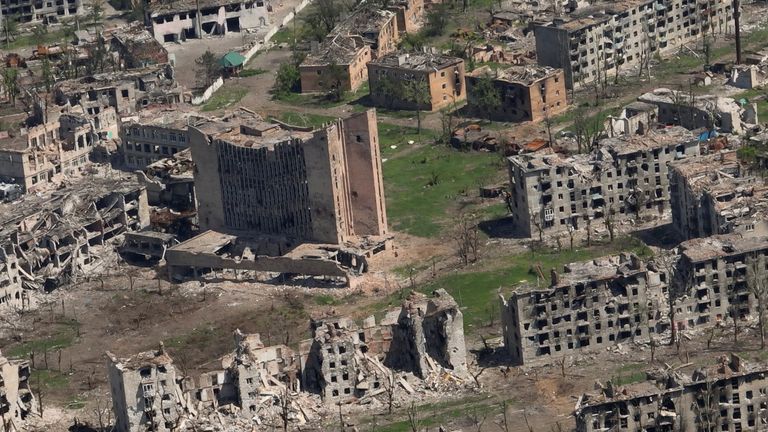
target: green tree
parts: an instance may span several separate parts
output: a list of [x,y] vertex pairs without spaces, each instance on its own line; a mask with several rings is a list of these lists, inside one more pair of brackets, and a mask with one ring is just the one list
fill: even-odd
[[343,85],[346,78],[346,72],[344,68],[335,63],[331,63],[323,70],[321,86],[324,89],[327,99],[336,102],[341,101],[344,93]]
[[102,21],[104,17],[105,5],[105,0],[91,0],[89,10],[87,14],[87,18],[91,23],[96,28]]
[[55,78],[52,70],[52,66],[50,61],[47,56],[42,59],[41,66],[41,74],[44,86],[45,86],[46,92],[50,92],[52,87],[55,82]]
[[422,50],[425,45],[426,39],[425,35],[421,31],[416,33],[405,33],[402,37],[399,43],[399,48],[403,50],[410,51],[418,51]]
[[427,15],[426,19],[425,34],[428,36],[442,36],[445,32],[449,19],[447,6],[444,4],[438,4],[433,7],[431,11]]
[[195,60],[195,71],[201,83],[202,83],[201,87],[208,87],[221,76],[221,68],[217,56],[208,49],[200,57]]
[[347,10],[344,4],[337,0],[317,0],[311,9],[303,20],[305,24],[304,30],[306,38],[322,42],[327,35],[335,28]]
[[431,103],[431,95],[429,85],[425,79],[423,77],[416,79],[408,80],[403,87],[403,98],[406,100],[415,104],[417,115],[417,133],[420,134],[421,130],[421,109],[428,108]]
[[13,15],[6,15],[2,18],[4,18],[3,23],[6,45],[9,46],[11,41],[15,40],[19,33],[18,20],[18,15]]
[[14,68],[4,68],[2,71],[3,84],[8,95],[10,99],[12,105],[15,105],[17,97],[19,93],[18,76],[18,70]]
[[276,96],[281,97],[290,94],[290,93],[298,90],[300,85],[300,73],[298,68],[294,63],[288,62],[280,65],[276,77],[275,84],[273,88],[273,92]]
[[494,84],[490,77],[487,76],[481,77],[474,82],[471,91],[473,95],[472,100],[473,108],[478,112],[476,113],[492,122],[493,112],[501,106],[502,98],[501,92],[499,90]]

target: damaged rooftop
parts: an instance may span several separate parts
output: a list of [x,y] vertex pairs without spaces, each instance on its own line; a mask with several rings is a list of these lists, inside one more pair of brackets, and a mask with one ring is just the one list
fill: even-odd
[[500,81],[505,81],[509,83],[518,83],[528,87],[533,85],[539,81],[556,76],[560,73],[560,70],[547,66],[527,65],[525,66],[513,66],[506,69],[494,69],[489,66],[483,66],[473,71],[470,75],[476,77],[485,77]]
[[427,52],[416,52],[410,53],[394,52],[373,61],[370,63],[380,66],[413,70],[418,71],[434,71],[456,65],[464,61],[460,58],[439,54],[435,54]]
[[732,233],[703,238],[696,238],[685,241],[680,244],[682,255],[686,257],[694,263],[711,260],[712,259],[762,250],[768,248],[768,237],[762,237]]

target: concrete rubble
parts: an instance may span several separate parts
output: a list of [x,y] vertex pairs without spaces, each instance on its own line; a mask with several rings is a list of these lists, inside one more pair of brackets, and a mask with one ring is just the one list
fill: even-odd
[[222,370],[205,373],[195,379],[180,375],[165,347],[122,359],[109,352],[107,364],[117,432],[206,430],[212,428],[231,431],[250,430],[255,427],[288,425],[292,428],[319,421],[334,414],[337,405],[385,407],[390,403],[400,405],[406,401],[419,400],[429,394],[453,392],[470,385],[467,369],[462,314],[453,298],[442,289],[428,297],[415,293],[398,309],[389,311],[380,323],[370,316],[359,326],[350,319],[337,317],[311,321],[312,338],[301,342],[298,352],[284,345],[264,346],[258,334],[234,333],[235,350],[221,359]]

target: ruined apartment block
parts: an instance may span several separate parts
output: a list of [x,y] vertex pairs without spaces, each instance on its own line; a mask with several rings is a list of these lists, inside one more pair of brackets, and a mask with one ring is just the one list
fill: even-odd
[[768,253],[768,237],[760,237],[747,234],[730,234],[699,239],[691,239],[680,244],[680,258],[677,262],[675,271],[676,283],[672,285],[675,299],[674,323],[677,329],[684,330],[695,327],[705,327],[712,326],[728,318],[741,320],[757,312],[757,301],[754,295],[754,287],[764,279]]
[[161,343],[158,350],[140,353],[126,359],[121,359],[108,352],[107,370],[115,418],[115,432],[135,432],[144,431],[171,432],[177,430],[183,418],[179,407],[186,403],[182,389],[181,376],[177,375],[173,362]]
[[318,46],[313,46],[312,50],[305,58],[299,66],[301,89],[301,93],[311,93],[324,92],[338,85],[344,91],[355,91],[368,80],[368,72],[366,65],[371,59],[371,48],[360,36],[340,34],[328,39]]
[[178,42],[193,38],[201,38],[214,35],[225,35],[232,32],[239,32],[251,29],[262,29],[267,27],[271,10],[271,6],[268,1],[260,0],[231,0],[219,1],[213,0],[193,1],[154,0],[146,2],[144,23],[151,31],[157,41],[162,42]]
[[621,255],[566,265],[562,274],[552,271],[550,287],[543,289],[527,286],[520,288],[507,300],[502,297],[502,325],[505,345],[511,362],[517,365],[549,361],[553,358],[591,350],[598,350],[624,342],[648,340],[652,334],[663,330],[663,325],[656,320],[657,303],[666,301],[660,295],[666,288],[666,274],[647,268],[636,255]]
[[393,378],[398,372],[411,373],[417,378],[411,385],[429,377],[451,375],[458,379],[466,379],[467,369],[462,314],[455,300],[443,290],[437,290],[430,298],[414,293],[401,308],[389,311],[380,324],[371,316],[360,326],[346,318],[330,318],[311,322],[312,338],[300,342],[299,353],[284,345],[264,346],[259,335],[234,331],[235,350],[221,359],[222,369],[201,374],[197,380],[177,373],[169,356],[161,345],[159,350],[141,353],[128,359],[119,359],[109,352],[107,366],[118,432],[167,431],[180,424],[194,425],[201,414],[229,405],[228,411],[261,425],[268,416],[285,412],[280,404],[287,403],[292,417],[305,420],[304,410],[293,403],[296,391],[320,395],[328,406],[382,395],[389,384],[410,388],[404,377]]
[[658,0],[634,0],[617,3],[599,2],[584,8],[578,8],[565,19],[557,18],[550,23],[534,26],[538,64],[564,69],[567,88],[571,88],[597,80],[601,76],[611,75],[639,67],[657,56],[670,54],[683,45],[696,41],[705,33],[724,34],[733,32],[733,20],[730,1],[724,0],[673,0],[662,2]]
[[129,177],[113,179],[89,177],[62,189],[39,195],[29,195],[14,204],[0,204],[0,247],[9,263],[18,262],[18,275],[26,289],[52,290],[72,279],[86,274],[93,265],[100,262],[104,253],[104,246],[111,239],[127,231],[137,231],[149,226],[149,210],[144,189]]
[[143,170],[149,165],[166,158],[171,157],[180,151],[188,148],[187,135],[187,127],[198,122],[208,122],[209,118],[201,117],[197,113],[168,109],[155,110],[150,109],[141,111],[134,116],[124,118],[121,123],[120,132],[121,144],[120,149],[125,167],[132,170]]
[[194,167],[190,149],[185,149],[175,153],[170,157],[160,160],[149,165],[142,171],[137,173],[137,181],[146,188],[148,201],[151,206],[168,208],[174,211],[183,213],[196,211],[197,202],[195,194],[193,171]]
[[6,181],[20,185],[24,192],[35,191],[54,181],[59,180],[79,170],[89,162],[89,154],[98,138],[93,129],[92,123],[82,116],[69,114],[63,114],[59,116],[53,116],[45,123],[12,131],[3,132],[0,138],[0,181]]
[[31,390],[30,382],[31,370],[28,360],[9,360],[0,354],[0,422],[3,426],[3,430],[9,432],[20,432],[26,430],[24,422],[27,416],[31,414],[35,405],[35,398]]
[[82,0],[3,0],[0,4],[1,11],[0,16],[7,17],[15,17],[18,21],[23,23],[32,22],[41,22],[45,24],[58,23],[61,19],[75,15],[82,15],[85,9]]
[[121,69],[135,69],[170,63],[167,50],[141,25],[130,25],[125,27],[119,28],[114,30],[105,37],[106,33],[102,33],[99,37],[104,37],[112,52],[114,52],[117,58],[117,63]]
[[376,59],[396,50],[399,39],[399,32],[396,13],[389,10],[378,9],[375,5],[362,4],[336,26],[326,38],[333,39],[337,36],[360,36],[371,49],[371,58]]
[[620,431],[676,431],[687,432],[710,431],[724,431],[733,432],[766,430],[768,424],[765,413],[768,409],[768,370],[748,364],[732,353],[730,358],[723,356],[716,367],[695,369],[690,376],[673,371],[654,373],[657,378],[654,382],[645,382],[617,389],[610,384],[599,393],[583,395],[577,403],[574,414],[577,432]]
[[564,157],[555,153],[536,153],[508,157],[511,194],[512,215],[515,228],[523,235],[530,236],[546,232],[584,229],[588,223],[603,225],[606,212],[616,219],[624,219],[631,215],[637,218],[659,216],[669,207],[669,186],[667,163],[699,155],[699,144],[697,136],[681,127],[673,127],[639,136],[625,136],[603,139],[592,153]]
[[28,297],[22,286],[18,268],[18,261],[15,255],[6,253],[4,249],[0,248],[0,308],[9,308],[13,310],[22,310],[28,302]]
[[[473,71],[466,79],[468,109],[475,115],[495,120],[512,122],[531,121],[537,122],[557,115],[567,110],[568,103],[563,70],[540,66],[516,66],[503,70],[493,69],[488,66],[483,66]],[[475,89],[481,79],[491,80],[492,85],[498,92],[500,98],[499,102],[493,110],[488,112],[478,99],[478,95]]]
[[422,27],[425,9],[424,0],[397,0],[389,3],[388,7],[386,8],[396,14],[397,28],[400,33],[413,33],[417,31]]
[[114,108],[118,115],[132,114],[150,105],[177,105],[182,99],[182,87],[175,82],[173,68],[166,64],[127,71],[112,72],[57,82],[53,89],[56,104],[73,107],[81,106],[84,112],[94,115],[109,107]]
[[670,197],[673,221],[673,226],[680,237],[686,239],[738,232],[756,236],[768,235],[768,222],[765,215],[768,210],[768,189],[762,179],[746,174],[745,168],[741,166],[735,151],[722,151],[716,153],[670,164],[669,173],[671,190]]
[[[424,110],[435,111],[462,102],[466,97],[465,82],[465,68],[463,59],[424,52],[393,52],[368,63],[368,78],[370,86],[370,96],[375,106],[392,109],[414,110],[418,107]],[[409,93],[402,84],[416,82],[423,88],[419,92],[424,98]]]

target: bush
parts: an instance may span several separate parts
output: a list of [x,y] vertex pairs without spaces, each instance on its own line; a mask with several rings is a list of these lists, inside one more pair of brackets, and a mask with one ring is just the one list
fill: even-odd
[[274,90],[275,95],[286,95],[292,92],[300,91],[300,73],[298,67],[292,63],[283,63],[278,70]]

